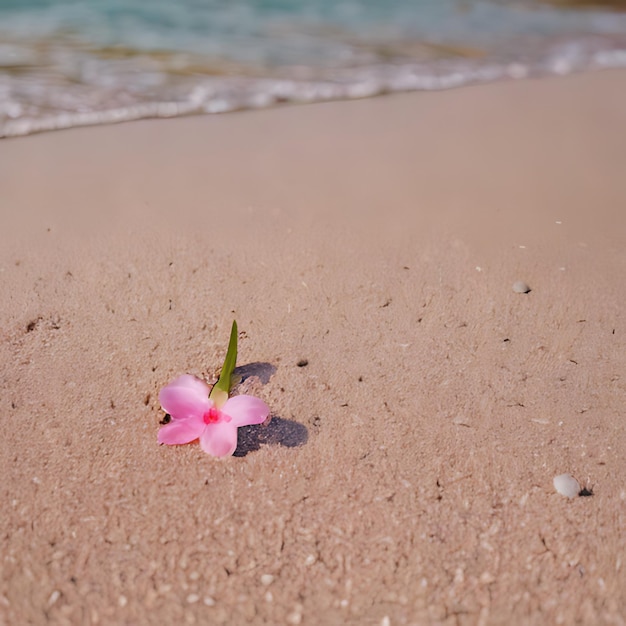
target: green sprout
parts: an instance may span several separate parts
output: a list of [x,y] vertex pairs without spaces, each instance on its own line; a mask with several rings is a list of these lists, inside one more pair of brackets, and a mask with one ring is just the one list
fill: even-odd
[[238,334],[237,325],[236,321],[233,320],[227,353],[218,380],[213,387],[208,397],[213,400],[217,408],[221,407],[228,399],[231,389],[231,376],[236,366]]

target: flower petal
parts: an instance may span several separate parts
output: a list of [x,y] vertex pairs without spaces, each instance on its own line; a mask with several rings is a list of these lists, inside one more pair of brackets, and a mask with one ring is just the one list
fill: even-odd
[[179,444],[185,444],[195,440],[200,436],[205,428],[205,425],[202,419],[198,419],[190,418],[191,419],[173,421],[161,427],[158,433],[158,442],[164,444],[172,445]]
[[192,416],[201,416],[212,407],[212,402],[208,399],[209,389],[208,385],[194,376],[188,375],[184,375],[179,377],[160,391],[159,398],[161,405],[166,412],[171,415],[174,420],[185,419]]
[[222,408],[222,412],[233,419],[230,423],[236,426],[243,426],[255,424],[259,424],[265,421],[269,415],[270,411],[269,407],[261,400],[253,396],[243,395],[231,397]]
[[200,437],[200,445],[205,452],[213,456],[220,457],[232,455],[237,447],[237,427],[231,422],[219,422],[221,423],[208,424]]

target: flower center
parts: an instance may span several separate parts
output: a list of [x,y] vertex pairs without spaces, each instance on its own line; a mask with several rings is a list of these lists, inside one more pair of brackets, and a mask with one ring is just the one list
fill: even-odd
[[203,416],[203,420],[205,424],[214,424],[222,422],[231,422],[231,417],[223,413],[218,409],[212,406]]

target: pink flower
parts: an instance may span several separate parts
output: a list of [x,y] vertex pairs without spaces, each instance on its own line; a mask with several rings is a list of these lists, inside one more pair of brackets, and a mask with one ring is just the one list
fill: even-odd
[[218,457],[232,455],[237,446],[237,427],[263,423],[269,415],[269,407],[260,399],[252,396],[240,395],[229,398],[219,407],[209,396],[209,388],[207,384],[192,375],[182,375],[160,391],[159,398],[162,407],[173,419],[159,430],[158,437],[159,443],[171,445],[188,443],[198,438],[203,451]]

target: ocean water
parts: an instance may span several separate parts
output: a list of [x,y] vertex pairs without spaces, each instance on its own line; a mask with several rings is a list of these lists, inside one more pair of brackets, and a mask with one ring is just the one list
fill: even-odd
[[0,0],[0,138],[54,129],[143,118],[215,113],[292,103],[368,97],[391,92],[450,88],[475,83],[626,66],[626,0],[606,0],[596,3],[577,0],[87,0]]

